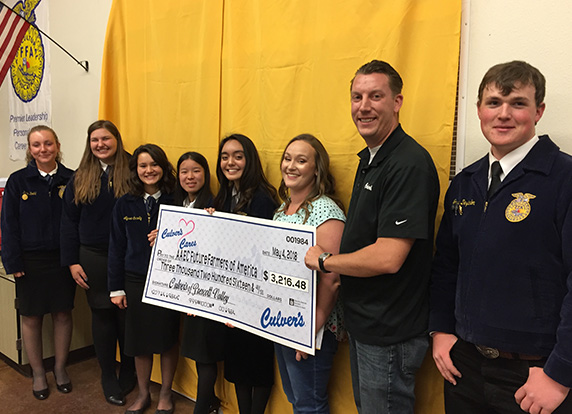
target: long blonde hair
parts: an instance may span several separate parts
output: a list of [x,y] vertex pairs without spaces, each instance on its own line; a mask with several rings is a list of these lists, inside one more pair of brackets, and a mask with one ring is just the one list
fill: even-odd
[[76,205],[93,203],[99,195],[101,190],[101,178],[102,170],[100,160],[91,152],[90,140],[91,134],[96,130],[101,128],[105,129],[113,135],[117,142],[117,150],[114,157],[113,168],[109,181],[109,185],[115,197],[118,198],[125,194],[129,191],[129,155],[124,149],[122,139],[118,129],[111,121],[105,120],[99,120],[88,126],[86,145],[79,167],[75,173],[74,184],[75,188],[74,199]]

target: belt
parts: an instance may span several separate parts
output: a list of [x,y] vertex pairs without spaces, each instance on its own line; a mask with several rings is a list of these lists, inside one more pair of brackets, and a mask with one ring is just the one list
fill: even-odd
[[543,356],[532,355],[520,353],[502,351],[495,348],[485,346],[481,345],[475,345],[476,348],[481,355],[488,359],[492,359],[501,358],[514,360],[535,361],[545,360],[547,358]]

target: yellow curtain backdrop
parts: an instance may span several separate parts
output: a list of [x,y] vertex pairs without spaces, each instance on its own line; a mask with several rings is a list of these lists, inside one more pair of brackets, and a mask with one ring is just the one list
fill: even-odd
[[[214,172],[218,145],[222,137],[234,132],[244,133],[254,141],[260,153],[265,171],[273,184],[278,186],[280,156],[288,140],[301,133],[312,133],[324,143],[332,159],[332,168],[342,200],[348,204],[357,161],[356,153],[365,146],[350,118],[349,83],[356,69],[373,58],[389,61],[404,79],[404,104],[399,117],[404,129],[430,151],[438,170],[443,193],[448,183],[458,70],[461,0],[403,0],[399,1],[345,0],[170,0],[166,2],[134,0],[114,0],[110,14],[104,54],[99,117],[113,120],[120,129],[128,150],[148,141],[162,146],[174,164],[183,152],[192,150],[204,153]],[[356,412],[353,402],[347,346],[344,342],[338,351],[330,384],[332,414]],[[442,380],[428,355],[417,380],[416,413],[443,413]],[[196,376],[193,362],[181,357],[176,377],[176,389],[194,398],[196,394]],[[238,413],[232,385],[222,381],[222,365],[216,390],[226,412]],[[290,413],[291,409],[283,393],[278,373],[267,413]],[[160,381],[157,358],[153,378]]]

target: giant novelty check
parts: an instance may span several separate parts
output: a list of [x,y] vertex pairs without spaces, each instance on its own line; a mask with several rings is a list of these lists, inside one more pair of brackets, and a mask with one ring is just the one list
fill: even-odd
[[144,302],[208,318],[230,324],[278,343],[313,354],[315,347],[315,296],[316,284],[315,273],[304,266],[304,256],[309,247],[315,244],[315,227],[289,224],[239,215],[216,212],[212,215],[202,210],[162,205],[159,212],[158,233],[150,263],[143,298]]

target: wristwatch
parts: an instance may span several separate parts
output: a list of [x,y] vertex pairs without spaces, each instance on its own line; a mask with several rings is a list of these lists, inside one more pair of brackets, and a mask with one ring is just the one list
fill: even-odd
[[319,256],[318,261],[319,266],[320,270],[324,273],[330,273],[330,271],[326,270],[324,266],[324,261],[331,256],[332,256],[332,253],[326,252],[324,252]]

